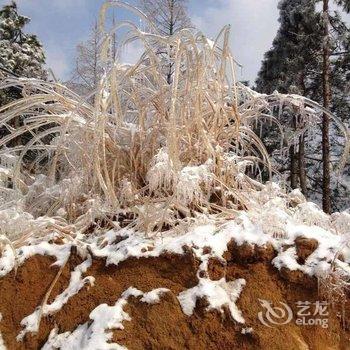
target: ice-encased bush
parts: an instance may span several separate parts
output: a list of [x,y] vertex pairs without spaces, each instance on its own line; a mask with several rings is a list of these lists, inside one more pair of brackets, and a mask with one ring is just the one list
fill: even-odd
[[[144,232],[151,233],[172,229],[180,223],[191,221],[202,215],[215,215],[221,218],[233,217],[237,211],[259,209],[261,205],[254,193],[263,190],[263,173],[269,175],[273,172],[267,152],[258,135],[253,131],[256,123],[272,122],[278,124],[274,114],[285,107],[294,110],[302,122],[296,135],[287,135],[280,124],[282,147],[291,143],[302,133],[315,127],[320,121],[322,113],[328,113],[315,103],[301,96],[280,94],[262,95],[235,81],[235,62],[228,44],[230,27],[226,25],[214,41],[190,29],[184,29],[169,37],[161,36],[140,10],[118,1],[109,1],[102,7],[100,24],[104,39],[102,56],[105,63],[105,71],[93,98],[92,105],[61,84],[31,79],[7,79],[0,84],[3,89],[13,86],[22,89],[23,98],[0,108],[0,126],[8,132],[0,141],[0,210],[12,215],[9,209],[40,223],[40,230],[53,229],[68,235],[87,231],[97,219],[104,219],[111,224],[119,214],[131,217],[131,225]],[[135,65],[125,65],[109,59],[110,37],[120,29],[120,47],[138,39],[145,51]],[[128,21],[119,22],[109,33],[103,28],[106,11],[112,6],[128,8],[148,23],[149,32],[144,32]],[[0,232],[15,237],[23,233],[21,225],[9,229],[3,223]],[[168,83],[163,69],[171,64],[173,68],[172,83]],[[14,128],[14,119],[26,116],[20,127]],[[157,55],[154,46],[163,48],[167,55]],[[348,131],[335,119],[344,134],[348,139]],[[350,148],[345,144],[343,164]],[[16,161],[5,164],[9,158]]]

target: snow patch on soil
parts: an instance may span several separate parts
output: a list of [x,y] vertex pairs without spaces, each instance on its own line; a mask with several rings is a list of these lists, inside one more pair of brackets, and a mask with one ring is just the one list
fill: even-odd
[[[0,333],[0,350],[7,350],[6,346],[5,346],[3,338],[1,332]],[[2,315],[0,312],[0,323],[2,320]]]
[[179,294],[178,299],[184,313],[188,316],[192,315],[195,308],[197,299],[200,298],[205,298],[208,303],[207,311],[216,310],[224,314],[224,307],[228,307],[231,315],[234,320],[240,323],[246,323],[241,312],[236,305],[236,303],[246,283],[245,279],[238,279],[234,281],[228,282],[223,277],[221,280],[215,281],[205,278],[199,280],[198,285]]
[[[17,266],[21,265],[28,259],[36,255],[46,255],[51,256],[56,258],[56,262],[52,265],[57,266],[61,266],[66,263],[70,255],[72,245],[71,243],[59,244],[49,243],[49,240],[56,236],[55,234],[51,234],[44,237],[42,237],[38,243],[34,239],[32,243],[29,239],[26,245],[23,246],[18,249],[14,250],[10,244],[6,244],[6,239],[4,239],[5,246],[0,252],[0,278],[4,276],[13,270]],[[0,236],[0,242],[2,237]]]
[[21,325],[25,328],[18,334],[17,338],[18,342],[22,340],[26,333],[31,332],[38,332],[40,323],[41,317],[48,315],[51,315],[57,312],[67,303],[70,298],[76,294],[87,284],[93,285],[95,278],[91,276],[89,276],[82,278],[82,276],[92,264],[92,260],[90,256],[84,262],[75,267],[75,269],[71,272],[71,276],[70,281],[68,286],[62,293],[57,296],[51,304],[46,304],[42,306],[38,306],[34,312],[28,316],[27,316],[21,321]]
[[248,327],[246,328],[242,328],[241,333],[242,334],[251,334],[253,333],[253,329],[252,327]]
[[[252,224],[245,215],[241,215],[242,225],[232,220],[218,227],[214,221],[204,225],[193,226],[188,232],[182,235],[173,235],[148,238],[144,234],[139,234],[129,229],[122,229],[118,231],[109,231],[101,242],[93,241],[89,246],[93,255],[97,257],[106,258],[106,263],[117,265],[121,262],[132,257],[157,257],[164,253],[184,254],[184,247],[190,248],[198,259],[204,262],[210,258],[217,258],[223,261],[223,255],[227,248],[228,243],[233,239],[240,244],[247,242],[252,244],[263,245],[269,242],[270,237],[262,232],[257,226]],[[119,236],[118,243],[113,243]],[[206,252],[209,246],[210,252]]]
[[[82,278],[95,257],[106,259],[106,264],[116,265],[130,258],[140,258],[157,257],[166,253],[181,255],[189,251],[201,262],[197,275],[199,281],[198,285],[179,294],[178,299],[185,314],[192,315],[198,298],[207,298],[208,310],[217,310],[221,313],[227,306],[233,319],[240,323],[244,323],[244,318],[235,304],[245,284],[245,280],[241,279],[229,282],[224,278],[218,281],[213,281],[208,278],[208,263],[210,259],[216,259],[226,264],[224,254],[229,248],[229,242],[235,242],[238,247],[247,244],[263,247],[268,245],[276,250],[276,256],[271,263],[279,269],[299,270],[308,275],[322,277],[331,272],[332,263],[350,277],[350,258],[349,237],[346,233],[349,216],[344,214],[328,216],[323,213],[312,203],[301,203],[293,207],[287,206],[284,198],[275,198],[264,200],[260,214],[252,211],[242,212],[230,221],[219,220],[213,215],[197,220],[180,235],[174,231],[161,236],[151,237],[129,228],[114,229],[97,235],[83,235],[78,233],[69,239],[61,236],[61,244],[55,244],[55,232],[47,236],[27,240],[26,244],[14,252],[11,245],[5,243],[0,259],[0,277],[4,276],[27,259],[35,255],[48,255],[57,258],[54,265],[61,266],[67,262],[74,246],[81,256],[92,255],[86,261],[76,267],[72,274],[69,287],[55,299],[52,304],[37,308],[33,313],[22,320],[21,324],[24,328],[17,337],[20,341],[27,332],[38,332],[41,315],[47,315],[59,311],[70,297],[79,292],[85,284],[95,282],[91,276]],[[59,334],[53,329],[47,346],[61,343],[69,349],[92,348],[92,339],[99,341],[103,349],[110,336],[104,329],[122,328],[122,321],[129,317],[122,309],[130,295],[141,297],[141,302],[158,303],[160,295],[168,290],[161,289],[147,293],[131,289],[112,307],[106,305],[96,308],[90,315],[92,322],[79,326],[74,332]],[[317,241],[315,248],[305,259],[299,259],[296,240],[300,238]],[[260,193],[261,198],[272,195],[266,190]],[[114,318],[109,314],[116,311],[120,312]],[[338,259],[341,248],[342,261]],[[107,321],[110,316],[112,321]],[[97,316],[102,318],[98,321]]]
[[68,243],[64,244],[60,244],[50,243],[42,239],[39,243],[31,245],[27,245],[23,246],[17,250],[16,255],[17,261],[20,266],[23,262],[27,259],[35,255],[46,255],[51,256],[56,258],[56,262],[52,265],[57,266],[62,266],[68,259],[70,255],[72,244]]
[[[164,253],[184,254],[186,248],[193,252],[194,256],[201,261],[200,271],[206,271],[209,259],[213,258],[224,262],[224,254],[227,250],[228,242],[235,241],[239,246],[245,244],[263,246],[268,244],[272,245],[278,254],[273,263],[278,269],[285,267],[291,270],[300,270],[309,275],[314,276],[323,275],[329,271],[333,260],[340,248],[344,248],[343,253],[345,263],[350,262],[350,250],[346,246],[350,239],[346,234],[337,234],[328,229],[318,226],[303,221],[299,215],[299,221],[295,221],[293,216],[284,211],[283,221],[278,214],[278,222],[284,225],[280,236],[270,233],[275,232],[276,226],[271,221],[271,232],[266,228],[269,224],[264,211],[261,217],[255,216],[248,211],[240,213],[234,220],[223,222],[218,222],[215,217],[208,217],[204,224],[194,224],[182,235],[170,233],[160,237],[148,237],[143,233],[128,229],[115,229],[99,235],[84,236],[79,234],[71,242],[63,238],[63,244],[50,243],[45,238],[32,242],[16,250],[16,258],[10,245],[5,245],[0,260],[0,277],[4,276],[16,266],[21,264],[30,257],[38,254],[54,256],[57,260],[55,265],[63,265],[69,257],[72,246],[78,246],[80,251],[84,253],[91,252],[92,256],[106,259],[106,264],[117,265],[121,262],[133,257],[138,258],[157,257]],[[304,265],[298,264],[294,240],[299,237],[317,240],[319,244],[317,248],[308,258]],[[311,212],[315,211],[314,205],[310,204]],[[304,212],[307,205],[303,204]],[[296,209],[297,212],[302,209]]]
[[15,257],[14,252],[11,246],[12,245],[6,244],[2,252],[2,254],[0,258],[0,277],[4,276],[11,271],[12,271],[15,266]]
[[109,330],[118,329],[124,329],[123,321],[131,321],[131,317],[123,309],[127,302],[128,298],[132,296],[137,297],[142,297],[140,301],[152,304],[160,302],[160,296],[170,290],[163,288],[156,289],[145,293],[135,288],[129,287],[122,295],[113,306],[102,304],[96,307],[90,314],[90,321],[77,327],[73,332],[67,332],[59,334],[57,329],[52,330],[48,340],[42,349],[45,350],[60,349],[79,350],[110,349],[123,350],[127,348],[115,343],[110,343],[113,333]]
[[[199,271],[206,271],[209,259],[214,258],[224,261],[223,255],[227,250],[228,243],[233,240],[239,245],[248,244],[262,246],[271,244],[277,252],[277,256],[273,261],[273,265],[279,269],[285,267],[291,270],[300,270],[311,276],[321,276],[330,271],[332,261],[341,247],[346,248],[346,244],[349,239],[346,235],[338,235],[319,226],[302,224],[297,224],[289,218],[284,225],[284,236],[278,237],[266,233],[259,224],[253,222],[247,213],[242,213],[236,219],[217,226],[214,221],[207,224],[193,227],[185,234],[179,235],[149,238],[130,230],[109,231],[99,244],[96,240],[90,243],[91,253],[98,257],[106,258],[106,263],[117,265],[121,262],[131,257],[156,257],[164,253],[184,254],[184,247],[188,247],[201,262]],[[316,250],[309,256],[304,265],[298,264],[294,239],[299,237],[317,240],[319,244]],[[346,264],[350,257],[345,254]]]
[[[308,275],[313,276],[324,277],[331,269],[332,262],[340,248],[346,243],[345,236],[339,236],[331,233],[317,226],[296,225],[287,225],[288,239],[283,240],[283,246],[280,243],[279,252],[276,258],[272,261],[273,265],[280,269],[284,267],[290,270],[299,270]],[[312,254],[308,257],[303,265],[299,264],[296,248],[294,245],[295,238],[301,237],[309,239],[314,239],[318,242],[318,246]],[[286,246],[290,248],[285,249]]]
[[169,292],[169,289],[165,288],[157,288],[159,289],[155,289],[147,293],[144,293],[142,299],[141,297],[141,302],[147,303],[150,304],[155,304],[160,302],[160,298],[164,293]]

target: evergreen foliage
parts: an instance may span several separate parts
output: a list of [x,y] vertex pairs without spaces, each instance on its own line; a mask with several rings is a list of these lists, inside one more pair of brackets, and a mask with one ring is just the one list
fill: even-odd
[[30,22],[29,18],[19,14],[16,3],[13,2],[9,5],[5,5],[0,11],[0,63],[1,67],[6,69],[16,75],[31,78],[45,78],[46,74],[44,67],[45,61],[45,57],[42,46],[36,36],[31,34],[25,34],[23,30],[26,25]]
[[[323,35],[323,14],[317,10],[318,0],[281,0],[278,6],[280,13],[280,27],[271,48],[265,55],[256,83],[258,91],[271,94],[274,90],[284,93],[297,93],[322,103],[322,52],[324,40]],[[322,144],[321,129],[317,129],[313,134],[306,135],[302,138],[296,138],[292,144],[287,145],[289,149],[289,157],[280,156],[275,136],[277,131],[270,127],[264,126],[263,131],[263,139],[270,152],[273,153],[276,167],[289,181],[293,188],[299,187],[312,199],[320,202],[322,194]],[[349,40],[350,32],[339,11],[330,12],[331,82],[331,111],[346,124],[350,122],[349,84],[350,80],[350,49]],[[348,163],[341,177],[333,175],[331,181],[332,199],[332,210],[342,210],[350,206],[349,164]],[[339,160],[339,154],[344,142],[336,127],[331,126],[330,132],[331,154],[331,166],[335,166]],[[290,110],[277,116],[286,129],[297,134],[298,128],[302,127],[297,114]],[[348,10],[350,1],[338,1],[344,10]]]

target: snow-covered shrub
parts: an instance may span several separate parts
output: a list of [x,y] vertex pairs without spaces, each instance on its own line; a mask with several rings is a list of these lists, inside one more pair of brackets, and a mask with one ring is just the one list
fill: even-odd
[[[114,32],[107,32],[103,25],[106,12],[110,6],[119,6],[130,9],[147,23],[147,16],[123,2],[106,2],[101,11],[101,24],[104,40],[101,56],[105,63],[105,71],[94,97],[94,104],[88,103],[61,84],[31,79],[7,79],[1,83],[1,88],[16,86],[22,88],[23,98],[0,108],[0,127],[8,129],[9,134],[0,141],[0,157],[6,154],[16,157],[16,164],[6,175],[10,177],[11,189],[5,183],[1,183],[1,210],[10,208],[13,204],[3,193],[10,191],[21,198],[22,210],[35,218],[46,216],[59,223],[61,229],[67,227],[66,232],[86,232],[97,217],[113,218],[120,213],[130,212],[135,219],[134,224],[142,231],[164,231],[176,226],[181,221],[191,220],[201,215],[219,215],[230,218],[239,210],[263,210],[267,216],[276,205],[284,209],[278,214],[275,210],[274,226],[283,220],[283,210],[289,207],[288,200],[279,187],[263,186],[263,171],[271,175],[273,171],[266,149],[253,130],[256,120],[268,120],[274,122],[273,113],[276,109],[289,107],[298,110],[305,120],[303,132],[315,127],[322,113],[328,113],[315,103],[300,96],[278,94],[262,95],[235,81],[235,62],[228,45],[230,26],[225,26],[213,43],[202,34],[186,28],[169,37],[163,36],[153,28],[151,33],[143,32],[128,20],[119,24],[113,30],[128,28],[126,32],[122,30],[119,37],[121,46],[137,40],[143,45],[145,50],[136,64],[126,65],[108,60],[109,42]],[[167,62],[152,50],[155,44],[172,50]],[[24,125],[15,130],[10,126],[12,121],[23,114],[27,115]],[[175,69],[170,85],[162,67],[170,62]],[[14,146],[12,140],[24,134],[31,134],[27,144]],[[262,203],[262,197],[270,197],[274,193],[278,198]],[[282,135],[280,140],[293,139],[293,135]],[[31,151],[31,163],[24,157]]]

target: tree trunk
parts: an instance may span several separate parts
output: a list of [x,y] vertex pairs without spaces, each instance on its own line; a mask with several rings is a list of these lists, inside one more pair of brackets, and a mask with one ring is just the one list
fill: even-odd
[[301,190],[305,197],[307,197],[307,183],[306,179],[305,160],[305,141],[304,136],[300,136],[299,141],[299,152],[298,156],[299,174],[300,184]]
[[[330,188],[330,154],[329,131],[329,125],[330,123],[329,116],[323,113],[322,136],[322,149],[323,171],[323,182],[322,186],[323,198],[322,202],[323,206],[323,210],[327,213],[331,213],[331,201],[330,197],[331,193]],[[322,75],[323,87],[323,105],[327,110],[330,106],[331,93],[330,88],[330,58],[329,25],[329,0],[323,0],[324,31],[323,61],[323,71]]]
[[290,178],[291,188],[294,189],[298,188],[298,157],[296,153],[295,154],[294,146],[291,146],[289,151],[290,153]]
[[[301,190],[305,197],[307,197],[307,176],[306,172],[305,151],[305,135],[301,135],[299,138],[299,147],[298,160],[299,176],[300,186]],[[306,92],[305,77],[305,73],[303,70],[300,75],[300,85],[303,96],[306,96],[307,90]],[[301,122],[304,123],[303,119]]]

